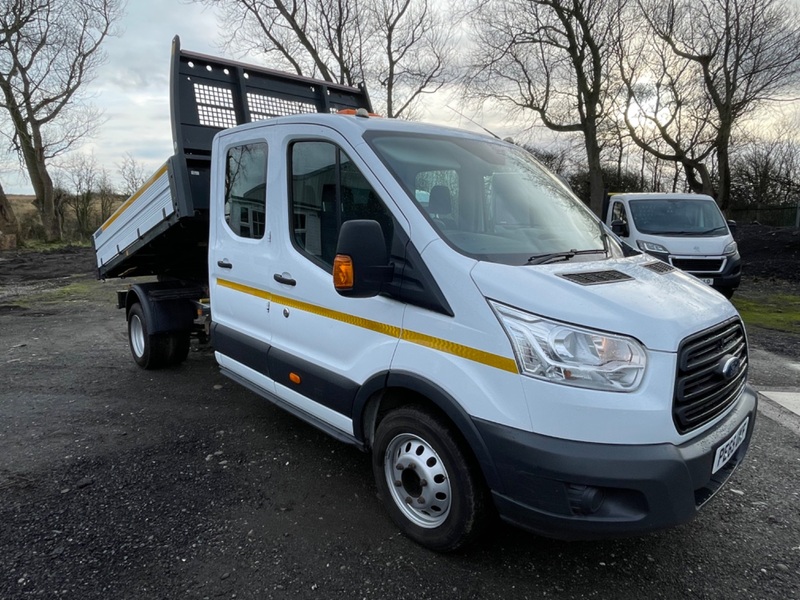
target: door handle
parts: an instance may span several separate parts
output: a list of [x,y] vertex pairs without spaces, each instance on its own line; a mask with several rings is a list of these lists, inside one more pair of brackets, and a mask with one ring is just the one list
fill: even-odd
[[277,273],[273,276],[275,281],[286,285],[295,286],[297,281],[287,274],[277,274]]
[[231,263],[226,260],[219,260],[218,262],[217,260],[217,264],[220,268],[231,269],[232,269],[232,263]]

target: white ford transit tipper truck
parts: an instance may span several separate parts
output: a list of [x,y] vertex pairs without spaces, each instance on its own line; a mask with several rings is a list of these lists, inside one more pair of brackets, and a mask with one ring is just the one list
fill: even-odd
[[726,221],[714,199],[708,195],[673,193],[620,193],[611,195],[605,221],[623,241],[633,247],[692,274],[730,299],[739,285],[741,277],[741,262],[736,243],[729,227],[734,225],[733,221]]
[[476,539],[493,515],[539,534],[567,539],[632,535],[685,523],[718,491],[745,457],[756,418],[757,396],[747,383],[748,349],[742,320],[728,301],[695,278],[645,254],[630,255],[565,185],[517,146],[474,133],[372,116],[366,90],[344,87],[182,51],[176,37],[173,50],[171,93],[175,155],[94,234],[99,278],[151,276],[118,294],[119,307],[125,310],[133,358],[144,369],[182,362],[209,306],[206,327],[222,373],[338,439],[372,453],[375,480],[390,516],[407,536],[434,550],[448,552]]

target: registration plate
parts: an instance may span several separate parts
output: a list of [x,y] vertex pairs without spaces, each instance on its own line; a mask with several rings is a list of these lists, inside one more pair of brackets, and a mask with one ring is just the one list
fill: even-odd
[[700,281],[705,284],[710,286],[713,285],[713,278],[700,278]]
[[712,474],[716,473],[720,469],[727,464],[736,451],[746,438],[749,421],[749,416],[739,427],[733,435],[729,438],[717,449],[712,470]]

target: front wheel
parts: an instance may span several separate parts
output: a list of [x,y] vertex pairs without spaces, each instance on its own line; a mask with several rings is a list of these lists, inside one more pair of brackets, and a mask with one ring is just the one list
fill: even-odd
[[393,410],[380,421],[376,432],[373,450],[373,470],[379,492],[391,517],[403,533],[415,541],[435,551],[446,552],[457,550],[476,540],[485,526],[488,515],[488,494],[481,475],[453,426],[442,417],[417,407],[409,406]]

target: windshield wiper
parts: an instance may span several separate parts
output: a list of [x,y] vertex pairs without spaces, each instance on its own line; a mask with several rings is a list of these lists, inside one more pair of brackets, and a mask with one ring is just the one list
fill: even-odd
[[603,249],[577,250],[574,249],[566,252],[546,253],[531,256],[526,263],[529,265],[533,265],[544,264],[561,260],[567,261],[578,255],[599,254],[607,254],[607,250]]

